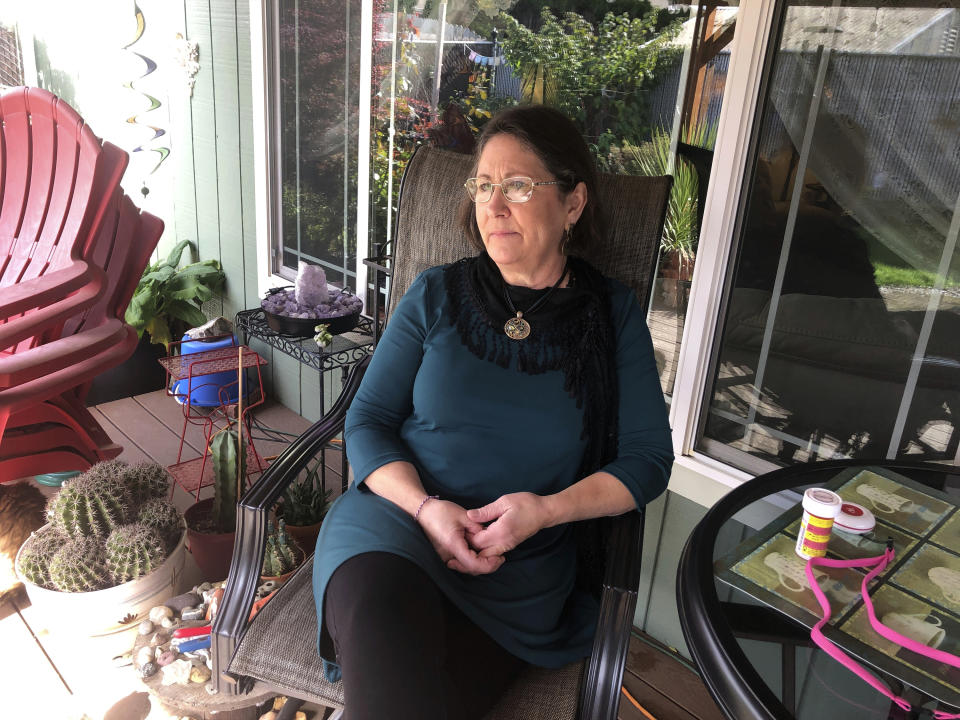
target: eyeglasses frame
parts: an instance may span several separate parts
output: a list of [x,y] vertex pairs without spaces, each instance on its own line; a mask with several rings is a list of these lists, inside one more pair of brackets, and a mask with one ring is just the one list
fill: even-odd
[[[503,179],[500,183],[491,183],[491,188],[490,197],[485,200],[478,200],[475,196],[471,196],[471,200],[475,203],[486,203],[491,200],[494,194],[493,187],[499,187],[504,198],[507,202],[519,204],[528,202],[533,196],[534,187],[546,185],[563,185],[564,181],[535,181],[531,178],[527,176],[514,176]],[[511,200],[503,189],[504,183],[519,179],[523,179],[530,180],[532,186],[528,195],[523,200]],[[467,186],[470,181],[479,181],[478,177],[470,177],[464,183],[464,187],[470,196],[470,192]]]

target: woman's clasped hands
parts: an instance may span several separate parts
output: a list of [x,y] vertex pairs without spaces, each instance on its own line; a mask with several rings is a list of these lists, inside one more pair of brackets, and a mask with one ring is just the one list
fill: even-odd
[[528,492],[506,494],[484,507],[467,510],[454,502],[432,499],[426,503],[419,514],[418,521],[434,548],[448,568],[466,574],[477,575],[494,573],[505,562],[505,553],[515,548],[522,542],[549,525],[548,503],[544,497]]

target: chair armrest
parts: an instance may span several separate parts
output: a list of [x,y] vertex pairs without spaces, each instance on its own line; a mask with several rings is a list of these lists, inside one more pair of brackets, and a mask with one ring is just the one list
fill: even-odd
[[599,620],[591,656],[588,663],[581,690],[578,718],[582,720],[616,720],[620,699],[620,691],[637,599],[640,571],[644,522],[644,509],[612,518],[610,529]]
[[120,321],[113,319],[97,327],[55,340],[43,344],[8,356],[0,356],[0,390],[12,387],[35,380],[53,372],[84,361],[120,342],[124,339],[126,325]]
[[235,650],[246,630],[259,580],[267,534],[268,514],[287,486],[327,443],[342,430],[347,410],[358,389],[371,356],[364,356],[351,370],[340,396],[328,413],[304,432],[270,465],[239,502],[234,548],[224,594],[212,626],[212,648],[213,680],[218,690],[230,694],[247,693],[252,686],[250,678],[230,676],[226,671]]
[[24,340],[41,335],[55,329],[58,333],[64,322],[94,305],[103,293],[107,291],[106,278],[104,271],[98,267],[90,265],[90,279],[77,290],[65,297],[61,294],[56,295],[61,299],[49,303],[23,316],[9,321],[0,326],[0,350],[8,348]]
[[0,302],[0,319],[45,306],[79,289],[95,278],[94,265],[78,259],[66,267],[3,289],[3,298]]

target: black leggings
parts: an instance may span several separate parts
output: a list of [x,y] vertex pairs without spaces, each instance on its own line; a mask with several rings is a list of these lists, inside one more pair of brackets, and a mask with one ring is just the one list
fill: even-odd
[[353,557],[338,568],[327,585],[324,608],[325,623],[330,634],[343,675],[346,720],[470,720],[483,718],[526,664],[506,651],[457,609],[417,565],[397,555],[374,551]]

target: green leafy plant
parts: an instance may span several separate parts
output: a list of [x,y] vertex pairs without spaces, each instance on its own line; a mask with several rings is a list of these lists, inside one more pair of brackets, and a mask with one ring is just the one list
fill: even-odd
[[318,460],[309,470],[304,478],[291,482],[284,491],[280,508],[280,513],[287,524],[297,526],[308,526],[322,521],[329,507],[330,490],[324,490],[319,479],[320,461]]
[[218,260],[206,260],[178,268],[184,249],[193,244],[188,240],[183,240],[174,247],[166,258],[148,266],[141,278],[125,314],[125,321],[136,329],[140,337],[145,330],[149,335],[152,343],[164,345],[167,350],[174,338],[178,338],[189,328],[203,325],[207,320],[200,307],[222,289],[226,277]]
[[303,561],[305,554],[298,544],[287,533],[284,520],[280,519],[275,526],[271,522],[268,528],[268,534],[261,573],[263,576],[276,577],[283,575],[293,570]]
[[48,525],[30,536],[21,550],[17,570],[28,581],[42,587],[69,592],[83,592],[100,589],[135,579],[159,566],[174,548],[182,534],[183,522],[181,513],[163,497],[169,490],[168,477],[163,467],[155,464],[143,464],[130,467],[118,460],[96,464],[84,473],[65,482],[58,494],[51,498],[47,507]]
[[[674,160],[672,171],[673,179],[661,244],[661,249],[666,252],[674,251],[682,262],[691,262],[694,256],[698,237],[697,217],[698,181],[696,171],[692,164],[678,155]],[[627,142],[611,147],[605,157],[601,157],[598,163],[602,171],[619,174],[652,176],[667,174],[671,169],[671,136],[664,130],[656,129],[651,140],[638,146]]]

